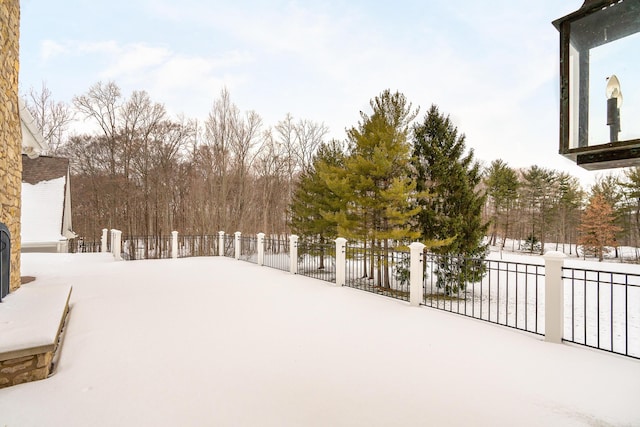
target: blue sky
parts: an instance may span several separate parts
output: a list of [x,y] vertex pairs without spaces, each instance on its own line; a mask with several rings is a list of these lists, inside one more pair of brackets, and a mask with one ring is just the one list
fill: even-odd
[[333,137],[345,139],[344,129],[357,124],[360,110],[367,111],[369,100],[387,88],[403,92],[424,114],[431,104],[437,104],[442,112],[450,115],[478,159],[487,163],[500,157],[514,167],[542,166],[567,171],[589,185],[597,174],[585,171],[558,155],[558,33],[550,22],[579,8],[583,0],[559,1],[496,0],[488,3],[475,0],[419,1],[267,1],[137,0],[100,2],[80,0],[25,0],[21,1],[21,91],[40,87],[44,81],[57,100],[69,101],[99,81],[114,80],[127,95],[133,90],[147,90],[154,101],[163,102],[170,113],[204,120],[223,87],[228,87],[233,102],[243,111],[254,110],[262,116],[265,126],[273,126],[289,112],[295,117],[326,123]]

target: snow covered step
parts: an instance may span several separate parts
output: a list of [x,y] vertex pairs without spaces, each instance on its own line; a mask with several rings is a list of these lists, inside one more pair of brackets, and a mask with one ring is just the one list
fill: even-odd
[[0,305],[0,388],[45,378],[50,374],[52,367],[52,362],[69,307],[69,301],[72,290],[71,285],[62,285],[41,287],[36,283],[23,286],[6,297]]

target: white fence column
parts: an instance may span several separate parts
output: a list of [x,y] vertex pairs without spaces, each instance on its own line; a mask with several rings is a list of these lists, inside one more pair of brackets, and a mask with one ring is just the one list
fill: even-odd
[[112,240],[111,244],[112,248],[112,252],[115,260],[122,260],[121,251],[121,238],[122,232],[119,230],[112,230]]
[[218,232],[219,238],[219,256],[221,256],[221,257],[225,255],[225,251],[224,247],[225,243],[225,233],[224,231],[220,231]]
[[299,237],[296,235],[290,235],[290,272],[293,274],[297,274],[298,270],[297,249],[297,244]]
[[422,302],[424,297],[423,294],[424,271],[423,260],[423,254],[425,245],[419,242],[414,242],[409,245],[410,251],[410,306],[419,306]]
[[264,242],[265,234],[263,233],[258,233],[257,236],[257,263],[260,267],[264,265]]
[[553,251],[549,251],[544,255],[545,263],[545,341],[556,343],[562,343],[564,324],[564,295],[562,275],[562,270],[564,262],[565,254],[561,252]]
[[116,237],[116,232],[119,231],[115,229],[111,229],[110,232],[110,236],[111,244],[110,251],[113,255],[114,251],[114,244]]
[[234,240],[235,246],[235,259],[238,260],[240,259],[241,251],[241,232],[237,231],[235,233],[235,242]]
[[336,257],[335,261],[336,265],[336,286],[344,286],[346,283],[346,247],[347,239],[339,237],[335,240],[336,246]]
[[178,258],[178,231],[172,231],[171,256],[174,259]]
[[108,229],[104,228],[103,230],[102,228],[101,245],[101,252],[103,253],[107,252],[108,244]]

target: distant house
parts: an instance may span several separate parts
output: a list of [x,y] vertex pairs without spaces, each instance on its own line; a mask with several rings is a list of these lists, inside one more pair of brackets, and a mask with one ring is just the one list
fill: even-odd
[[20,99],[20,114],[23,134],[22,153],[21,248],[21,252],[68,252],[68,239],[76,237],[72,230],[69,170],[69,159],[40,155],[48,148],[32,116]]

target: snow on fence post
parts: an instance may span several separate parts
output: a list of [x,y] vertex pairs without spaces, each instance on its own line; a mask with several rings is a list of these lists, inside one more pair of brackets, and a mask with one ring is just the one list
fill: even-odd
[[265,234],[263,233],[258,233],[257,236],[257,263],[260,267],[264,265],[264,242]]
[[178,258],[178,231],[172,231],[171,252],[171,258],[174,259]]
[[218,232],[219,238],[219,253],[218,255],[222,257],[225,255],[225,247],[224,249],[225,241],[225,233],[224,231],[220,231]]
[[410,285],[410,306],[418,306],[422,303],[424,296],[423,284],[424,280],[423,255],[425,245],[419,242],[414,242],[409,245],[410,251],[410,269],[409,273]]
[[235,242],[234,240],[235,246],[235,259],[238,260],[240,259],[241,251],[241,232],[236,230],[235,235]]
[[103,230],[102,228],[101,245],[101,252],[103,253],[107,252],[108,244],[108,229],[104,228]]
[[346,282],[346,247],[347,239],[340,237],[335,239],[336,247],[336,279],[335,286],[344,286]]
[[112,230],[112,252],[115,260],[122,260],[121,253],[121,238],[122,232],[119,230],[114,230],[116,229]]
[[290,273],[297,274],[298,270],[297,254],[298,250],[297,244],[299,237],[296,235],[291,235],[290,238]]
[[556,343],[562,343],[564,325],[564,303],[562,270],[566,256],[564,253],[556,251],[549,251],[544,255],[545,265],[545,341]]

